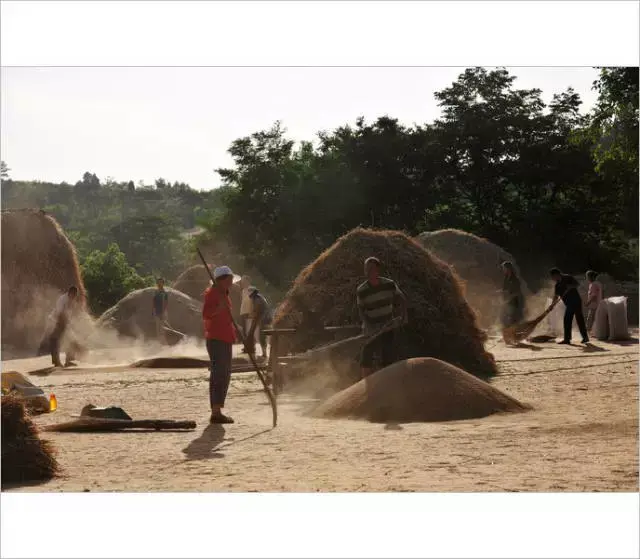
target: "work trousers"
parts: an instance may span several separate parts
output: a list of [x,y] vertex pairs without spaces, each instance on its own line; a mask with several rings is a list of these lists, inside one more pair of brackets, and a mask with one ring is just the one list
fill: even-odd
[[206,345],[211,363],[210,368],[209,391],[211,407],[218,406],[223,407],[225,402],[228,389],[230,383],[232,363],[232,344],[220,340],[212,339],[206,339]]
[[572,325],[574,316],[575,316],[577,324],[583,339],[588,340],[588,334],[581,303],[573,305],[571,304],[566,306],[564,317],[564,341],[570,342],[572,334]]

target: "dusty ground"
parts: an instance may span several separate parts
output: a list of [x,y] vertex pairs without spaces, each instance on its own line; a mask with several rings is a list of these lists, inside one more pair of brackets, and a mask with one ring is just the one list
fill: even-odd
[[[492,348],[503,372],[494,382],[497,387],[535,408],[532,412],[467,421],[425,424],[381,425],[357,421],[334,421],[305,418],[301,413],[314,402],[286,395],[280,396],[280,424],[271,431],[271,412],[259,385],[252,375],[234,375],[226,408],[238,423],[226,427],[208,425],[208,372],[201,370],[134,370],[112,366],[93,370],[87,368],[33,379],[35,383],[56,394],[59,404],[58,412],[35,419],[40,425],[64,421],[88,403],[123,406],[134,418],[194,419],[199,425],[194,432],[78,434],[46,433],[56,445],[64,476],[44,485],[14,489],[24,491],[385,491],[638,491],[638,343],[636,330],[634,341],[623,344],[595,342],[591,349],[543,344],[517,349],[505,348],[501,343]],[[3,370],[26,371],[48,366],[48,358],[2,361]],[[124,356],[94,355],[92,361],[107,360],[114,366]],[[197,347],[185,352],[194,355],[202,352]]]

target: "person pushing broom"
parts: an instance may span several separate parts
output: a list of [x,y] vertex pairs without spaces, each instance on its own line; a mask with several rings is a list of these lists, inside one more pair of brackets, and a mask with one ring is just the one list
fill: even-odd
[[[374,257],[368,257],[364,263],[364,271],[367,278],[356,290],[358,310],[363,324],[363,334],[371,335],[388,325],[393,320],[395,307],[400,307],[400,316],[404,324],[407,320],[407,304],[405,296],[393,280],[380,276],[381,261]],[[390,328],[389,330],[380,334],[363,347],[360,361],[362,378],[368,377],[373,371],[373,360],[376,354],[380,354],[382,367],[386,367],[394,362],[395,353],[394,349],[394,330]]]
[[564,338],[558,344],[571,344],[571,336],[574,315],[582,337],[582,344],[590,343],[582,308],[582,300],[578,291],[579,283],[572,275],[563,274],[558,268],[554,268],[549,271],[551,278],[555,281],[554,298],[554,302],[561,298],[566,308],[564,316]]

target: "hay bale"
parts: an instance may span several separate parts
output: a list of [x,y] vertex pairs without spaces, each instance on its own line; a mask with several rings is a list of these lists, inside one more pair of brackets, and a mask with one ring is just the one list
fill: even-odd
[[[119,335],[137,338],[156,339],[156,329],[154,319],[152,315],[152,301],[156,288],[150,287],[131,292],[114,306],[103,313],[97,321],[98,327],[115,329]],[[170,326],[176,330],[188,336],[203,338],[202,315],[202,304],[183,293],[170,288],[165,288],[168,293],[168,321]]]
[[7,485],[22,484],[50,480],[58,474],[59,467],[54,455],[53,445],[48,441],[40,439],[35,424],[31,421],[21,400],[12,396],[2,396],[0,405],[2,438],[1,447],[1,484],[3,490]]
[[[212,284],[209,275],[204,266],[201,264],[192,266],[180,274],[173,284],[173,289],[181,292],[198,301],[202,301],[204,291]],[[230,296],[232,304],[232,313],[235,319],[239,321],[239,311],[241,302],[242,290],[238,284],[234,283],[230,290]],[[212,270],[215,266],[211,265]]]
[[35,210],[2,210],[1,214],[1,277],[2,299],[1,333],[2,343],[23,349],[36,349],[45,330],[47,318],[58,298],[71,285],[77,285],[83,305],[85,300],[85,291],[79,267],[75,249],[55,219],[43,211]]
[[369,377],[336,394],[315,409],[311,415],[322,418],[351,418],[366,419],[373,422],[425,422],[448,421],[479,418],[502,412],[522,412],[530,408],[470,374],[448,363],[432,358],[415,358],[395,363],[378,371]]
[[[397,330],[397,359],[426,356],[441,358],[465,368],[475,375],[486,378],[496,375],[496,366],[492,355],[485,351],[486,334],[478,328],[475,315],[464,298],[459,279],[449,266],[433,256],[417,242],[401,232],[393,231],[376,231],[358,228],[339,239],[301,272],[278,309],[273,324],[273,328],[297,328],[297,333],[282,340],[284,349],[296,353],[308,350],[328,341],[319,334],[318,322],[333,326],[359,324],[359,318],[356,301],[356,288],[363,280],[363,260],[369,256],[377,256],[384,264],[383,275],[396,281],[407,297],[408,302],[409,324]],[[353,367],[345,367],[344,375],[353,375]]]
[[211,282],[208,273],[203,265],[201,264],[192,266],[188,268],[180,274],[173,284],[173,289],[181,292],[198,301],[202,301],[204,292],[209,286]]
[[502,288],[504,276],[500,266],[503,261],[512,261],[520,279],[524,296],[528,297],[529,291],[521,275],[514,258],[511,254],[488,240],[463,231],[451,229],[423,233],[418,236],[419,242],[433,254],[450,265],[465,283],[465,295],[471,306],[475,310],[481,325],[486,328],[493,326],[498,321],[502,304],[501,295],[495,292]]

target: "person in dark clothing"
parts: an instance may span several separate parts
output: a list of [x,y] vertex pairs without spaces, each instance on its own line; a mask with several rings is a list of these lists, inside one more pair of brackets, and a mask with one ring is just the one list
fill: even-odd
[[577,289],[579,285],[578,281],[571,275],[563,274],[558,268],[553,268],[550,272],[550,276],[556,283],[553,301],[556,302],[558,298],[561,298],[566,308],[564,318],[564,338],[559,344],[571,344],[571,339],[573,318],[575,316],[578,327],[582,336],[582,343],[588,343],[589,339],[582,307],[582,299]]
[[152,315],[153,315],[156,328],[156,338],[163,344],[167,344],[166,334],[164,329],[167,322],[168,294],[164,288],[164,278],[157,278],[157,287],[152,300]]
[[[402,319],[405,323],[407,319],[407,309],[406,298],[394,281],[379,275],[381,264],[377,258],[371,257],[365,260],[364,268],[367,279],[357,289],[357,305],[363,324],[363,334],[369,334],[386,325],[394,318],[394,306],[399,306]],[[376,353],[380,353],[383,368],[393,363],[395,355],[394,346],[394,331],[389,329],[363,348],[361,358],[361,372],[363,379],[373,373],[373,360]]]
[[501,291],[503,298],[502,323],[504,328],[517,324],[524,319],[524,298],[522,292],[520,280],[512,263],[506,260],[501,266],[504,274],[503,287]]

